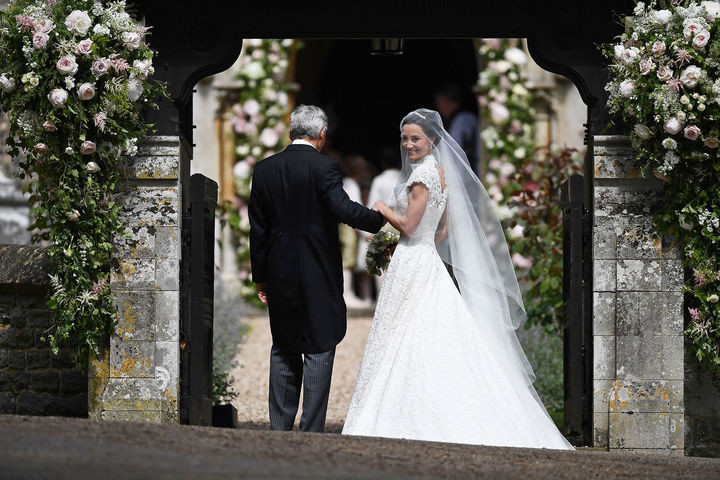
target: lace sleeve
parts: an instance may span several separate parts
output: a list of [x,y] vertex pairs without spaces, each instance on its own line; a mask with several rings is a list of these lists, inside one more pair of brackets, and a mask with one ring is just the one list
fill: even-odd
[[410,176],[406,184],[408,189],[415,183],[421,183],[429,190],[431,203],[438,204],[443,199],[440,175],[434,165],[422,165],[415,169]]

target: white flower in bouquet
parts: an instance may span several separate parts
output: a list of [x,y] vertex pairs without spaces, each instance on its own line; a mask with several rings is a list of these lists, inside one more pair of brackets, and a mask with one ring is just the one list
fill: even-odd
[[628,79],[622,81],[619,85],[619,93],[622,97],[627,98],[631,97],[635,90],[635,85],[633,81]]
[[76,50],[75,50],[77,54],[82,55],[88,55],[92,53],[92,49],[93,41],[90,39],[85,39],[77,43]]
[[55,26],[53,20],[47,18],[36,21],[34,25],[34,32],[40,32],[48,34],[53,30]]
[[669,138],[665,138],[662,142],[662,146],[668,150],[673,150],[677,148],[677,143],[674,139],[667,137]]
[[69,31],[74,34],[80,36],[86,35],[92,24],[92,22],[87,12],[79,10],[74,10],[66,17],[65,24]]
[[705,1],[700,4],[705,10],[707,12],[705,17],[707,21],[713,23],[720,15],[720,3],[715,1]]
[[66,146],[65,152],[67,155],[71,155],[74,154],[74,149],[72,147],[68,146],[67,148]]
[[141,96],[144,90],[143,84],[141,80],[137,77],[133,77],[128,80],[128,97],[131,102],[136,102]]
[[674,135],[678,133],[682,130],[683,126],[683,122],[679,118],[675,117],[671,117],[671,118],[667,120],[663,127],[666,132],[672,135]]
[[635,62],[638,58],[640,53],[638,47],[630,47],[624,49],[622,55],[622,59],[625,64],[631,64]]
[[711,303],[716,303],[720,300],[720,296],[716,295],[718,294],[713,294],[709,296],[708,296],[707,300]]
[[705,111],[706,107],[705,104],[701,103],[699,103],[696,108],[697,108],[698,111],[701,112]]
[[43,124],[43,127],[44,131],[49,132],[53,132],[57,131],[57,127],[56,127],[55,123],[50,120],[46,120]]
[[717,148],[720,144],[720,140],[716,137],[706,137],[704,141],[704,145],[708,147],[713,149]]
[[96,152],[96,145],[93,141],[85,140],[81,145],[80,149],[80,153],[83,155],[90,155]]
[[253,156],[258,157],[260,156],[262,152],[262,148],[259,146],[254,146],[253,148],[252,146],[251,152]]
[[684,128],[684,137],[690,140],[696,140],[701,134],[701,130],[695,125],[690,125]]
[[510,117],[510,112],[506,106],[500,103],[496,102],[492,102],[489,106],[490,108],[491,118],[493,122],[498,124],[505,123]]
[[702,75],[702,69],[694,65],[690,65],[690,66],[686,68],[680,76],[680,80],[685,86],[689,88],[693,88],[700,80],[700,75]]
[[263,78],[266,74],[261,62],[253,61],[245,66],[242,70],[245,75],[250,79],[257,80]]
[[704,48],[707,44],[710,38],[710,31],[703,29],[698,32],[693,39],[692,43],[694,48],[699,50]]
[[659,167],[659,169],[661,172],[666,174],[673,169],[675,165],[679,162],[680,158],[678,155],[671,151],[665,153],[663,166]]
[[275,130],[271,128],[267,127],[263,129],[263,130],[259,138],[260,142],[265,146],[269,148],[275,146],[279,140],[279,136]]
[[33,34],[32,42],[34,48],[39,49],[45,49],[48,43],[49,37],[47,33],[40,31],[38,31]]
[[135,50],[139,48],[142,41],[142,37],[138,33],[134,32],[124,32],[121,37],[124,45],[128,50]]
[[88,162],[86,166],[86,170],[90,173],[95,173],[99,171],[100,169],[99,165],[95,162],[91,161],[92,162]]
[[73,75],[78,71],[78,66],[75,56],[71,55],[67,55],[60,58],[56,64],[56,67],[59,72],[64,75]]
[[68,92],[61,88],[55,88],[48,93],[48,98],[51,103],[54,107],[59,108],[64,107],[67,102],[68,98]]
[[64,77],[64,78],[66,89],[69,90],[73,89],[75,86],[75,81],[74,77],[70,76],[69,76]]
[[677,113],[677,117],[680,121],[684,122],[686,119],[686,114],[683,112],[681,111]]
[[236,153],[237,155],[242,157],[247,156],[250,152],[250,147],[245,144],[241,144],[243,145],[239,145],[236,149]]
[[109,73],[109,71],[111,64],[109,60],[103,57],[96,60],[92,63],[91,70],[94,75],[99,78],[104,75]]
[[243,160],[236,163],[233,168],[233,175],[237,178],[244,179],[248,178],[251,172],[251,166],[247,162]]
[[93,33],[97,35],[106,36],[110,35],[111,30],[110,29],[110,28],[105,25],[101,24],[96,24],[93,28]]
[[133,63],[133,67],[138,73],[138,77],[143,79],[150,75],[154,74],[154,68],[152,65],[152,60],[149,59],[145,60],[135,60]]
[[78,88],[78,97],[82,100],[86,101],[91,99],[95,97],[96,92],[94,84],[88,83],[82,83]]
[[666,45],[664,41],[659,40],[654,42],[651,48],[651,52],[656,56],[662,55],[666,50]]
[[5,92],[10,92],[14,90],[16,86],[16,82],[14,78],[8,77],[6,73],[0,74],[0,88]]
[[672,13],[668,10],[663,9],[663,10],[652,11],[651,18],[654,23],[660,25],[665,25],[670,21],[672,17]]
[[656,65],[650,57],[644,57],[638,64],[641,75],[647,75],[655,69]]
[[634,126],[634,132],[636,136],[644,140],[648,139],[652,136],[652,132],[649,127],[643,124],[638,124]]
[[39,84],[39,77],[33,72],[28,72],[22,75],[21,79],[22,83],[26,84],[26,89],[29,87],[34,88],[38,86]]
[[125,154],[129,156],[133,156],[137,153],[138,149],[137,144],[137,138],[133,138],[129,139],[126,139],[124,148]]
[[683,105],[687,105],[690,101],[689,97],[686,95],[682,95],[680,98],[680,103]]
[[661,65],[663,66],[659,67],[656,74],[658,79],[661,81],[667,82],[668,81],[672,78],[674,71],[666,65]]
[[645,3],[643,2],[637,2],[634,8],[633,13],[636,15],[640,15],[644,13],[645,5]]
[[614,47],[614,56],[617,60],[621,60],[623,57],[624,52],[625,48],[622,44],[616,44]]
[[504,54],[504,59],[516,65],[523,65],[527,63],[527,57],[523,50],[516,47],[511,47],[506,50]]

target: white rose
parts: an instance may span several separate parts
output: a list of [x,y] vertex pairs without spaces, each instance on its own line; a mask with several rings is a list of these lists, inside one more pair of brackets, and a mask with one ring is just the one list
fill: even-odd
[[521,49],[513,47],[506,50],[504,54],[504,59],[516,65],[524,65],[527,61],[527,57],[525,53]]
[[141,80],[137,77],[133,77],[128,80],[128,97],[131,102],[136,102],[141,96],[144,90],[143,84]]
[[242,157],[247,156],[250,152],[250,147],[245,144],[244,144],[237,146],[236,151],[237,155],[241,156]]
[[133,63],[133,68],[136,69],[140,78],[145,78],[155,72],[152,66],[152,60],[148,59],[146,60],[135,60]]
[[78,43],[76,49],[76,53],[82,55],[87,55],[91,53],[92,53],[92,49],[93,41],[89,39],[84,39]]
[[638,124],[634,126],[634,131],[635,135],[644,140],[646,140],[650,138],[652,134],[650,128],[643,124]]
[[141,46],[142,37],[138,33],[134,32],[124,32],[122,35],[122,41],[125,47],[131,50],[135,50]]
[[651,17],[653,22],[659,25],[663,25],[668,23],[672,17],[672,13],[668,10],[660,10],[656,11],[653,11]]
[[95,162],[91,162],[93,161],[89,162],[88,162],[86,166],[86,170],[90,173],[95,173],[99,171],[100,169],[99,165]]
[[110,63],[107,59],[103,57],[98,59],[94,61],[91,67],[92,73],[98,78],[108,73],[110,68]]
[[110,34],[110,28],[104,25],[100,24],[96,24],[93,29],[93,33],[97,34],[98,35],[105,35],[105,36]]
[[40,31],[34,33],[32,40],[33,46],[37,49],[42,49],[46,48],[49,38],[47,33]]
[[614,54],[615,58],[619,60],[623,58],[623,54],[625,49],[623,45],[617,43],[614,47]]
[[659,68],[658,69],[656,74],[658,79],[665,82],[669,81],[672,78],[673,74],[673,70],[667,66],[665,65],[664,65]]
[[262,62],[254,61],[245,66],[243,70],[246,75],[251,79],[255,79],[256,80],[261,78],[265,76],[265,72],[261,63]]
[[698,82],[702,72],[700,68],[694,65],[691,65],[686,68],[681,75],[680,79],[683,83],[683,85],[689,88],[692,88],[696,86]]
[[621,96],[625,98],[629,98],[634,93],[635,87],[634,83],[631,79],[627,79],[620,83],[619,88],[619,92]]
[[638,58],[639,54],[639,49],[636,47],[625,48],[622,55],[622,59],[626,64],[630,64],[634,62]]
[[54,26],[54,22],[49,19],[43,19],[35,22],[34,27],[34,32],[39,32],[48,33],[53,30]]
[[60,58],[57,62],[56,67],[59,72],[64,75],[73,75],[77,72],[78,68],[74,55],[68,55]]
[[700,4],[704,8],[707,13],[705,18],[711,23],[715,21],[720,15],[720,3],[713,1],[705,1]]
[[3,91],[7,92],[11,92],[15,89],[16,83],[15,79],[11,77],[8,77],[6,73],[3,73],[0,77],[0,87]]
[[699,49],[703,49],[707,44],[710,38],[710,31],[703,29],[698,32],[693,39],[692,43],[694,48]]
[[89,100],[94,98],[96,92],[93,84],[89,83],[82,83],[78,88],[78,97],[82,100]]
[[55,88],[48,94],[48,98],[52,105],[57,108],[63,107],[66,103],[68,98],[68,92],[61,88]]
[[271,128],[264,128],[259,138],[260,142],[264,145],[269,148],[275,146],[279,140],[279,136],[275,130]]
[[[720,298],[717,294],[713,294],[709,296],[708,295],[707,300],[711,303],[717,303],[720,299]],[[708,3],[710,2],[705,2]]]
[[641,59],[638,65],[639,67],[640,72],[643,76],[648,74],[655,69],[655,64],[651,58],[648,57]]
[[245,161],[239,161],[234,165],[233,170],[234,177],[243,179],[247,178],[250,174],[251,168],[249,164]]
[[683,23],[683,32],[684,36],[688,39],[692,38],[694,34],[698,32],[703,29],[702,19],[698,18],[686,18]]
[[254,99],[248,99],[243,105],[243,111],[248,115],[252,117],[258,114],[260,110],[260,105],[258,101]]
[[664,130],[672,135],[674,135],[681,131],[683,127],[683,122],[676,117],[671,117],[664,125]]
[[87,34],[88,31],[92,24],[91,20],[89,16],[86,12],[78,10],[74,10],[66,17],[65,24],[68,29],[72,33],[83,36]]

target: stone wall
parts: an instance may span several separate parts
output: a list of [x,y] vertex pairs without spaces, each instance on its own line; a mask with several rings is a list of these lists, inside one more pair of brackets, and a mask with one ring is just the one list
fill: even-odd
[[61,350],[57,356],[52,354],[48,344],[40,339],[52,323],[52,314],[45,305],[50,267],[44,248],[3,244],[0,248],[0,346],[0,414],[87,416],[87,374],[75,368],[73,348]]
[[178,423],[179,376],[180,276],[182,181],[189,160],[187,144],[176,136],[145,137],[136,156],[127,160],[128,180],[120,200],[127,238],[117,238],[111,277],[111,288],[115,296],[120,321],[107,349],[100,356],[91,360],[89,383],[89,417],[95,419],[124,420],[170,423]]
[[594,314],[594,444],[614,450],[638,451],[682,455],[684,448],[684,404],[683,269],[680,250],[667,238],[660,238],[652,225],[652,215],[662,198],[662,183],[654,178],[641,178],[627,136],[595,136],[594,141],[594,218],[593,222]]

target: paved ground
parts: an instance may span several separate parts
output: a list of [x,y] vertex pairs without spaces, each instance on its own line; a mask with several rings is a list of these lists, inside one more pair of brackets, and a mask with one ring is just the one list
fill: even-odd
[[157,479],[240,478],[263,479],[271,478],[422,479],[514,478],[561,479],[615,478],[630,479],[720,478],[720,460],[586,451],[573,452],[472,446],[343,436],[335,434],[316,434],[111,422],[93,422],[88,420],[0,415],[0,478],[17,479]]
[[[240,394],[234,403],[238,411],[238,418],[240,425],[246,428],[265,428],[268,424],[268,377],[271,340],[268,317],[248,317],[242,320],[251,327],[236,357],[237,367],[230,373],[234,379],[233,388]],[[356,377],[361,361],[371,321],[371,316],[351,317],[348,321],[348,330],[345,338],[337,347],[326,422],[326,431],[335,432],[341,431],[353,391]],[[297,414],[296,425],[299,423],[300,413]]]

